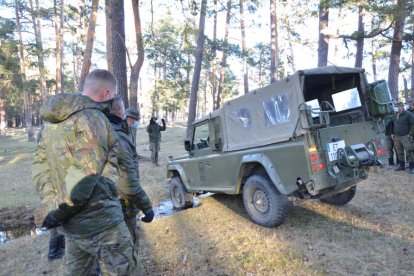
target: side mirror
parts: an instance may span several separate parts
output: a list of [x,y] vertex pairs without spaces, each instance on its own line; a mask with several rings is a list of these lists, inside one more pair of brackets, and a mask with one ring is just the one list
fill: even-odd
[[189,152],[191,151],[191,144],[189,140],[185,140],[184,142],[184,146],[186,151]]

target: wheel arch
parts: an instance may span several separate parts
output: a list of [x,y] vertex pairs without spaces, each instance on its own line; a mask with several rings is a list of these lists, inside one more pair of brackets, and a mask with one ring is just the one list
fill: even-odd
[[167,178],[169,179],[177,176],[180,177],[181,181],[188,192],[189,188],[187,178],[184,170],[181,165],[177,164],[173,164],[175,165],[168,165],[167,172]]
[[244,183],[249,176],[255,173],[261,172],[266,174],[279,192],[282,194],[288,194],[283,184],[275,167],[270,159],[266,155],[262,154],[251,154],[243,156],[241,160],[239,173],[238,174],[236,192],[241,193]]

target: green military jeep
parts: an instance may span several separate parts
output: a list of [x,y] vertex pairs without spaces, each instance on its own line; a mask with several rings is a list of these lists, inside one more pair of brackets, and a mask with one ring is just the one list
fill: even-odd
[[262,226],[273,227],[282,224],[287,217],[288,197],[319,199],[324,202],[335,205],[343,205],[351,201],[356,192],[356,184],[367,177],[370,166],[382,165],[381,160],[387,157],[387,149],[383,133],[384,127],[382,119],[392,106],[390,94],[386,83],[382,81],[368,85],[363,68],[324,67],[299,71],[285,79],[256,90],[225,103],[223,107],[198,120],[193,123],[191,139],[185,142],[186,155],[171,159],[167,166],[171,199],[175,208],[187,208],[193,205],[193,194],[203,192],[234,194],[242,193],[245,208],[252,221]]

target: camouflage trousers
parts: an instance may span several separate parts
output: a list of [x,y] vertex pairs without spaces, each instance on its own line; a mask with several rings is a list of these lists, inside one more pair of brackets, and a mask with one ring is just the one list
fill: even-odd
[[392,140],[391,136],[386,136],[386,140],[388,151],[388,157],[389,159],[394,158],[394,150],[395,150],[393,138]]
[[123,222],[110,229],[89,238],[80,239],[76,239],[68,237],[66,245],[65,275],[99,275],[99,268],[102,275],[138,275],[136,270],[138,257],[132,242],[130,233],[125,222]]
[[158,141],[154,142],[151,142],[149,145],[149,149],[151,152],[151,159],[153,163],[158,164],[158,153],[160,150],[160,142]]
[[404,155],[404,151],[405,153],[407,162],[414,162],[414,142],[408,135],[404,136],[399,136],[395,135],[394,138],[394,144],[397,155],[398,160],[403,161],[405,160]]

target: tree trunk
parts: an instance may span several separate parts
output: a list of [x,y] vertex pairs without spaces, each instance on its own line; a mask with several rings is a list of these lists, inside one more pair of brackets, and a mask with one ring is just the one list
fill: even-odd
[[270,68],[271,70],[270,75],[271,83],[275,82],[278,78],[279,57],[278,54],[278,35],[277,4],[277,0],[270,0],[270,20],[271,36],[271,40],[270,44],[271,48],[271,64]]
[[247,58],[248,52],[247,54],[246,44],[245,39],[246,41],[245,32],[245,25],[244,4],[243,6],[244,0],[240,0],[239,2],[240,6],[240,26],[241,30],[242,46],[243,71],[244,89],[244,94],[248,94],[249,93],[248,72],[247,62]]
[[95,30],[97,15],[97,13],[99,5],[99,0],[92,0],[91,14],[90,14],[88,30],[85,51],[83,56],[83,60],[80,78],[79,82],[78,89],[79,92],[83,91],[86,76],[87,76],[90,70],[93,47],[95,36]]
[[225,81],[225,71],[227,64],[226,64],[228,48],[228,43],[229,29],[231,14],[231,0],[228,0],[226,9],[227,9],[226,19],[225,32],[223,47],[222,52],[222,57],[220,69],[220,77],[219,81],[217,94],[216,109],[220,108],[221,104],[221,94],[223,93]]
[[106,53],[108,69],[111,72],[113,72],[113,61],[112,40],[112,5],[111,7],[112,0],[105,0],[105,8],[106,28]]
[[112,46],[113,68],[113,73],[117,80],[118,84],[118,93],[122,98],[127,109],[129,105],[128,95],[127,78],[125,39],[124,2],[116,0],[111,0],[112,12]]
[[290,60],[292,72],[296,72],[295,59],[295,57],[293,49],[293,44],[291,34],[292,32],[290,24],[290,21],[288,17],[286,17],[287,35],[288,42],[289,48]]
[[400,69],[400,58],[402,46],[402,42],[404,26],[406,14],[404,0],[398,0],[396,5],[400,8],[396,10],[394,17],[395,24],[391,49],[389,69],[388,76],[388,82],[391,94],[394,100],[398,100],[398,80]]
[[[339,56],[339,46],[342,40],[336,39],[334,45],[334,49],[333,62],[336,66],[340,61],[339,60],[338,54]],[[338,16],[337,18],[338,22],[340,22],[342,18],[342,8],[340,7],[338,11]],[[336,31],[336,35],[338,36],[341,34],[339,33],[341,25],[339,23],[338,25]]]
[[371,57],[372,69],[374,81],[377,81],[377,72],[376,57],[375,40],[376,39],[372,39],[371,44]]
[[138,57],[131,70],[130,81],[130,99],[129,97],[131,107],[137,108],[138,100],[138,82],[140,74],[141,69],[144,61],[144,51],[142,31],[141,26],[139,6],[139,0],[132,0],[132,5],[133,9],[135,26],[136,40],[136,44],[138,53]]
[[364,25],[364,19],[365,11],[363,6],[359,6],[358,21],[358,35],[359,37],[356,44],[356,48],[355,65],[354,67],[362,68],[363,58],[364,38],[364,30],[365,32]]
[[204,33],[205,25],[205,21],[207,5],[207,0],[202,0],[201,4],[199,24],[199,28],[197,38],[197,45],[195,57],[195,63],[192,81],[189,109],[186,134],[186,139],[190,139],[190,128],[195,118],[196,113],[197,99],[201,69],[203,54],[204,45],[205,37]]
[[79,13],[77,15],[77,21],[78,25],[76,31],[76,39],[77,45],[75,46],[76,56],[74,63],[75,86],[78,87],[79,85],[80,79],[83,60],[83,56],[82,47],[81,47],[84,43],[88,25],[85,21],[86,15],[86,5],[85,0],[81,0],[80,3],[79,9]]
[[24,109],[23,111],[24,115],[24,119],[28,136],[28,141],[30,142],[34,141],[34,134],[31,119],[31,107],[29,93],[28,89],[26,89],[26,67],[24,54],[23,43],[21,28],[19,9],[19,1],[15,0],[16,27],[18,35],[19,41],[19,52],[20,74],[20,87],[23,92],[24,96]]
[[320,0],[319,9],[319,31],[318,52],[318,67],[327,66],[328,54],[329,47],[328,38],[325,37],[324,33],[328,27],[329,15],[329,0]]
[[36,47],[36,52],[38,60],[39,74],[39,83],[41,96],[43,103],[46,99],[48,94],[47,90],[46,81],[46,71],[45,67],[43,49],[43,45],[41,31],[41,25],[39,13],[39,5],[38,0],[36,0],[36,7],[34,8],[33,4],[33,0],[29,1],[31,11],[33,27],[35,35]]
[[[54,0],[54,23],[55,27],[56,47],[56,93],[62,93],[64,90],[63,67],[63,9],[64,5],[63,0],[57,1],[59,0]],[[59,13],[57,12],[59,8]]]
[[212,53],[213,57],[212,72],[212,105],[213,111],[215,108],[216,99],[217,85],[217,60],[216,56],[217,44],[217,13],[218,9],[217,4],[217,0],[214,0],[214,14],[213,35],[213,46]]
[[[412,66],[411,69],[411,87],[410,94],[409,99],[410,97],[410,102],[413,103],[414,101],[414,36],[411,43],[412,43],[411,64]],[[414,34],[414,16],[413,14],[411,18],[412,24],[412,31]]]
[[0,135],[6,135],[6,125],[5,108],[5,100],[1,99],[0,100]]

